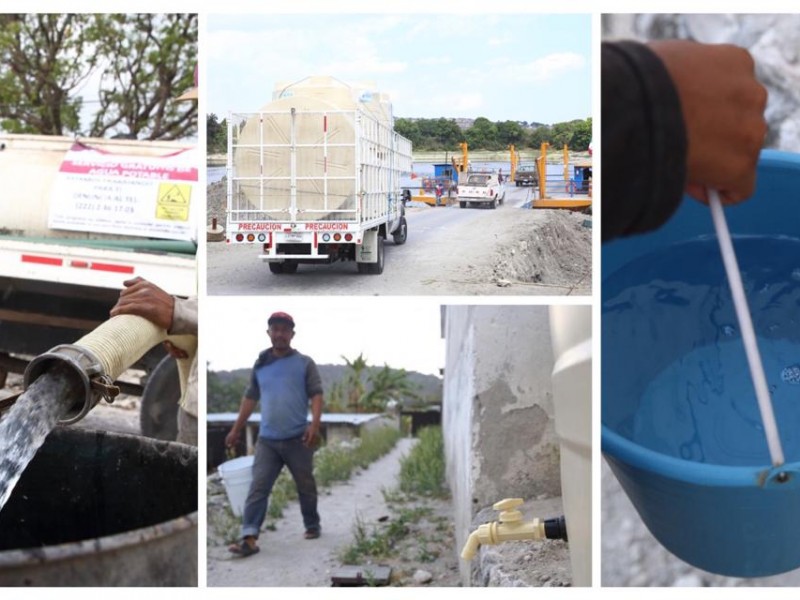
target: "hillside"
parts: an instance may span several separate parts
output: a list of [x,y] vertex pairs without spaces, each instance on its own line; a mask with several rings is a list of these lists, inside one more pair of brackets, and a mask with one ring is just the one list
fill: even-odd
[[[434,396],[440,399],[442,391],[442,379],[436,376],[423,374],[415,371],[409,371],[407,376],[411,383],[419,387],[420,396],[427,397]],[[247,386],[251,368],[244,368],[230,371],[213,371],[214,376],[227,388],[231,386],[237,390],[236,395],[239,399]],[[328,390],[336,382],[345,378],[349,369],[344,365],[322,364],[318,366],[323,384],[323,389]],[[209,397],[208,401],[209,413],[220,412],[218,399]],[[383,367],[369,367],[368,371],[378,371]],[[231,402],[227,402],[224,410],[237,410],[228,406]],[[235,406],[238,407],[238,399]]]

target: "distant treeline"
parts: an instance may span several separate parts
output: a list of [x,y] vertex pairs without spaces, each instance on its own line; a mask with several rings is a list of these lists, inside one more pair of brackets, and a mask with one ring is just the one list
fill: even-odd
[[[526,127],[517,121],[502,121],[494,122],[479,116],[469,128],[462,130],[453,119],[440,118],[436,119],[413,119],[399,118],[395,120],[395,128],[397,132],[411,140],[414,150],[457,150],[460,142],[466,141],[472,150],[503,150],[513,143],[517,149],[538,148],[544,142],[549,142],[553,148],[561,148],[566,143],[571,150],[582,151],[587,150],[592,138],[592,119],[576,120],[531,128]],[[211,154],[225,153],[227,149],[227,123],[225,118],[221,122],[215,114],[208,114],[207,119],[207,151]]]
[[395,122],[396,131],[411,140],[414,150],[456,150],[460,142],[466,141],[471,150],[503,150],[512,144],[518,149],[539,148],[543,142],[548,142],[555,148],[561,148],[566,143],[571,150],[582,151],[587,150],[592,138],[592,122],[591,118],[529,128],[516,121],[501,121],[493,122],[483,117],[478,117],[471,126],[464,130],[459,127],[455,120],[443,118],[433,119],[410,119],[398,118]]

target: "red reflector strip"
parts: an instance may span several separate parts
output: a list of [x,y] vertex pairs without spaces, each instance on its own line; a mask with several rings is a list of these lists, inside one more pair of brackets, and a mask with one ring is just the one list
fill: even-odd
[[315,249],[318,248],[318,233],[316,232],[314,232],[313,241],[313,245]]
[[43,256],[27,255],[23,254],[21,257],[21,261],[23,262],[39,264],[57,266],[63,266],[63,259]]
[[327,115],[324,115],[323,118],[323,131],[326,132],[327,132]]
[[117,265],[101,263],[92,263],[89,269],[95,270],[111,272],[122,273],[126,273],[130,274],[134,273],[134,266]]
[[85,261],[72,260],[69,265],[74,268],[88,268],[90,264],[86,261]]

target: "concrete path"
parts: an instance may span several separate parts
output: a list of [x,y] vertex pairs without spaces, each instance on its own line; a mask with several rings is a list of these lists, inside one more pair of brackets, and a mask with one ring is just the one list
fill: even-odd
[[390,514],[383,500],[382,489],[389,490],[396,487],[400,466],[400,458],[406,454],[417,440],[403,437],[391,452],[345,483],[335,485],[320,495],[318,507],[322,523],[322,536],[315,540],[304,540],[304,530],[298,502],[291,502],[284,511],[284,518],[277,522],[277,530],[264,532],[259,539],[260,553],[246,558],[233,558],[226,548],[208,548],[207,583],[208,587],[223,586],[293,586],[331,586],[330,572],[341,565],[337,555],[339,551],[353,542],[353,525],[358,517],[367,522],[374,522],[381,516]]

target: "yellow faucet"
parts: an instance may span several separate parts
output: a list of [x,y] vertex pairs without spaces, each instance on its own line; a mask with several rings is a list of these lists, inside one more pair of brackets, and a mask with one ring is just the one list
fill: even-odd
[[507,541],[553,539],[567,539],[566,528],[563,517],[543,521],[537,518],[527,522],[522,522],[523,516],[517,508],[523,504],[523,498],[510,498],[499,501],[493,505],[494,510],[500,511],[498,522],[492,522],[481,525],[469,535],[461,554],[462,559],[469,561],[473,559],[480,545],[493,545]]

